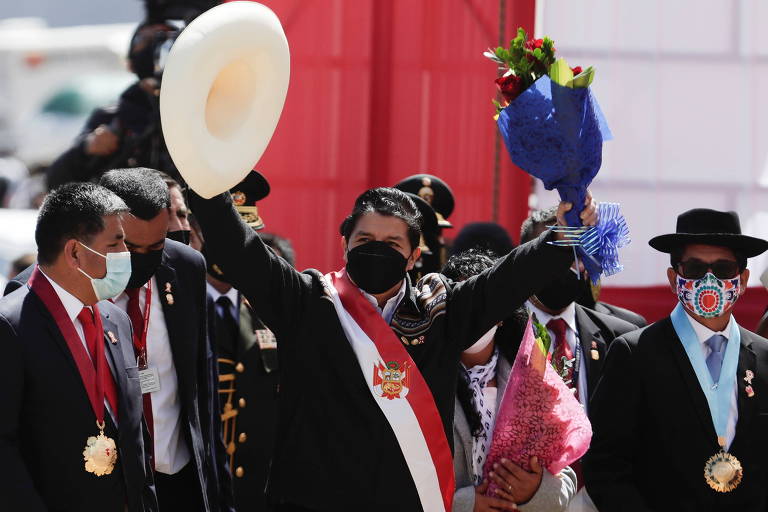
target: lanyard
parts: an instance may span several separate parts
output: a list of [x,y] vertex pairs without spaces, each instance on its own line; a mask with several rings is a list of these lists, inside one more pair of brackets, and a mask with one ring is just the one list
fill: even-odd
[[718,382],[713,381],[700,346],[699,340],[682,305],[678,303],[670,317],[674,328],[687,354],[708,403],[711,416],[718,438],[718,443],[725,449],[725,439],[730,411],[730,405],[734,390],[740,344],[740,333],[735,319],[732,325],[724,355],[720,377]]
[[[148,367],[147,348],[147,337],[150,315],[152,295],[152,282],[151,279],[147,282],[147,288],[145,294],[145,310],[143,313],[143,329],[141,334],[134,332],[133,341],[135,354],[137,358],[137,366],[141,369],[145,369]],[[141,311],[140,302],[139,304],[139,308]]]
[[[104,421],[104,399],[105,395],[104,386],[106,371],[106,358],[104,350],[104,340],[97,340],[94,357],[96,361],[91,361],[69,316],[50,282],[41,273],[37,266],[29,280],[30,288],[41,300],[54,319],[71,352],[74,359],[97,421],[103,429]],[[99,337],[103,336],[103,326],[98,308],[94,303],[92,307],[96,332]]]

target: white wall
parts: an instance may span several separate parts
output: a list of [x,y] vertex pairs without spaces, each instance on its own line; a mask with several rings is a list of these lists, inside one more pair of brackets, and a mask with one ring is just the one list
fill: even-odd
[[[621,202],[634,242],[621,253],[626,271],[605,281],[607,285],[648,285],[664,283],[668,258],[648,247],[647,240],[660,233],[674,232],[676,216],[693,206],[738,211],[744,233],[768,238],[768,94],[768,30],[768,2],[757,0],[654,0],[632,1],[606,0],[537,0],[537,37],[545,34],[553,38],[559,55],[565,57],[571,65],[595,66],[597,72],[593,88],[615,137],[604,146],[603,166],[591,189],[599,200]],[[750,261],[755,284],[768,259],[761,257]],[[556,201],[556,193],[541,191],[538,204],[548,205]]]

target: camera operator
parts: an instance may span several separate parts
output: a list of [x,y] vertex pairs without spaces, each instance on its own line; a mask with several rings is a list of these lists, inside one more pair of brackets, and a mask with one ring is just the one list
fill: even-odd
[[110,169],[125,167],[147,167],[157,169],[184,183],[171,159],[164,141],[160,124],[159,101],[161,79],[166,57],[173,43],[185,26],[201,13],[219,3],[215,0],[147,0],[146,5],[146,16],[137,28],[131,40],[128,56],[130,70],[137,75],[138,80],[124,91],[115,105],[94,110],[73,146],[57,158],[47,171],[47,185],[50,190],[71,181],[91,181]]

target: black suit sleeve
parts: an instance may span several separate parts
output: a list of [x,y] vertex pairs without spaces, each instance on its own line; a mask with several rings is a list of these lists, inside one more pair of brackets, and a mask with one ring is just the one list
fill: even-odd
[[475,276],[455,285],[449,298],[447,309],[449,329],[462,350],[472,345],[493,326],[507,317],[540,289],[545,287],[562,273],[567,271],[573,260],[572,250],[547,244],[551,236],[551,232],[545,232],[536,239],[520,246],[502,258],[491,268]]
[[14,279],[10,279],[6,284],[6,286],[3,293],[3,296],[7,295],[19,288],[23,285],[22,283]]
[[583,460],[586,487],[597,508],[602,512],[620,511],[625,512],[651,512],[634,482],[634,454],[633,449],[639,436],[639,411],[643,400],[638,378],[640,369],[631,347],[623,337],[613,340],[607,355],[602,376],[590,403],[593,434],[590,449]]
[[14,330],[5,318],[0,315],[0,349],[3,355],[3,369],[0,373],[0,402],[4,409],[3,419],[0,423],[0,492],[4,504],[10,504],[11,509],[35,512],[43,512],[47,510],[41,498],[35,489],[30,475],[21,454],[19,443],[19,417],[22,407],[24,391],[24,364],[22,350]]
[[259,317],[282,340],[291,338],[285,334],[298,324],[305,298],[312,288],[311,277],[298,272],[263,243],[255,231],[245,224],[233,207],[229,193],[224,193],[207,201],[190,190],[189,197],[190,205],[201,226],[204,235],[207,258],[219,266],[231,284],[245,296]]

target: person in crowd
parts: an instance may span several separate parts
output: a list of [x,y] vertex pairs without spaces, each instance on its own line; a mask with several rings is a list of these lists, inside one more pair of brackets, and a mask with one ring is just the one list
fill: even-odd
[[447,258],[447,252],[446,241],[443,235],[443,230],[454,227],[448,219],[454,210],[455,206],[455,196],[446,182],[437,176],[426,174],[415,174],[407,177],[395,184],[394,188],[416,195],[426,202],[434,211],[437,218],[438,228],[433,230],[429,223],[425,223],[425,228],[422,233],[425,244],[430,250],[428,254],[423,254],[417,264],[421,263],[420,273],[422,276],[433,272],[438,272],[445,265]]
[[[504,393],[529,315],[524,308],[519,308],[498,327],[494,327],[484,337],[493,337],[493,342],[478,350],[470,348],[461,355],[453,427],[454,467],[456,486],[452,512],[480,512],[500,510],[513,510],[516,505],[520,510],[550,512],[564,511],[576,493],[576,473],[568,466],[557,475],[552,475],[536,461],[531,463],[533,471],[527,471],[511,462],[503,463],[497,468],[493,477],[499,485],[498,496],[485,496],[489,481],[483,481],[483,468],[494,430],[494,419]],[[451,256],[442,271],[443,275],[455,282],[461,282],[492,267],[497,256],[493,251],[469,249],[464,252]]]
[[183,28],[197,16],[220,2],[216,0],[147,0],[145,18],[138,26],[131,39],[128,56],[129,68],[139,79],[122,93],[116,105],[96,109],[91,115],[71,148],[57,158],[47,170],[47,185],[51,190],[64,183],[75,181],[92,181],[108,170],[117,168],[143,166],[163,171],[181,183],[183,182],[167,150],[162,133],[159,110],[159,95],[164,60],[173,42]]
[[666,277],[679,302],[669,316],[643,329],[621,336],[613,342],[607,356],[602,377],[590,405],[594,433],[591,448],[585,459],[586,486],[600,511],[765,511],[768,503],[768,445],[764,442],[768,405],[768,341],[739,326],[732,313],[732,306],[746,289],[749,273],[746,260],[768,250],[767,241],[743,235],[737,213],[703,209],[692,209],[678,216],[675,233],[658,236],[648,242],[655,250],[671,255]]
[[6,368],[0,374],[0,401],[5,409],[0,429],[0,492],[5,510],[40,512],[51,510],[76,512],[93,511],[157,511],[149,458],[144,445],[140,385],[133,353],[131,324],[126,314],[108,301],[123,292],[131,275],[130,256],[126,249],[121,214],[128,211],[124,201],[101,186],[83,183],[64,186],[49,195],[42,206],[35,232],[39,261],[30,274],[29,284],[0,299],[0,346]]
[[[453,493],[453,468],[450,448],[453,429],[453,413],[459,354],[528,298],[570,268],[573,251],[545,243],[558,234],[548,233],[508,254],[492,268],[458,284],[438,274],[429,274],[414,286],[406,275],[419,257],[420,215],[411,198],[395,188],[378,188],[361,193],[345,222],[342,241],[346,269],[325,276],[314,270],[299,273],[265,246],[258,235],[241,220],[228,193],[206,200],[191,191],[190,204],[203,230],[207,251],[236,289],[243,293],[260,318],[277,335],[281,368],[277,440],[268,483],[268,495],[279,511],[312,510],[450,510]],[[590,195],[580,216],[588,226],[596,222],[596,210]],[[570,205],[562,203],[558,214],[561,222]]]
[[[526,304],[527,309],[534,315],[536,321],[546,328],[551,338],[550,355],[555,368],[590,415],[589,401],[598,383],[609,345],[616,337],[637,329],[635,325],[613,316],[600,313],[586,308],[575,302],[583,282],[589,278],[586,273],[574,263],[570,271],[543,287],[530,297]],[[557,222],[555,208],[533,213],[524,223],[521,232],[521,243],[529,242],[536,235],[536,229],[527,229],[530,225],[551,226]],[[581,463],[577,461],[572,466],[577,475],[579,493],[571,503],[575,510],[592,509],[592,505],[586,493],[582,491],[584,484]]]
[[461,253],[474,248],[482,249],[490,251],[497,256],[502,256],[514,249],[515,245],[512,239],[505,228],[494,222],[475,222],[467,224],[460,230],[451,247],[450,254],[453,255]]
[[37,255],[34,253],[27,253],[20,256],[11,262],[10,270],[8,275],[8,279],[12,279],[30,266],[34,265],[37,259]]
[[[234,475],[233,487],[236,509],[256,512],[269,510],[265,489],[277,426],[277,400],[279,385],[279,373],[276,337],[258,317],[249,303],[232,284],[215,259],[208,258],[207,292],[209,308],[209,333],[216,350],[219,368],[219,389],[222,429],[227,456]],[[231,190],[238,212],[245,223],[253,230],[262,230],[264,223],[256,203],[269,194],[269,182],[256,170]],[[262,234],[262,238],[276,254],[293,266],[294,252],[288,241],[274,235]],[[203,241],[205,236],[198,234]]]
[[[576,299],[577,303],[600,313],[610,315],[639,327],[643,327],[648,323],[641,315],[624,308],[598,301],[599,293],[599,288],[595,289],[587,275],[582,272],[584,278],[579,281],[579,290]],[[555,222],[555,207],[543,210],[534,210],[521,226],[521,242],[535,238]]]
[[191,230],[189,220],[189,211],[184,196],[181,185],[175,180],[165,173],[160,173],[168,188],[170,200],[170,210],[168,230],[166,238],[188,245],[190,244]]

